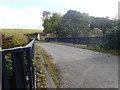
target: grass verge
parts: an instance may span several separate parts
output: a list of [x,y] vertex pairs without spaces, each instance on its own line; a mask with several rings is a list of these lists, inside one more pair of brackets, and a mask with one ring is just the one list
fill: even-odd
[[41,52],[45,62],[45,66],[47,66],[49,70],[51,76],[57,88],[60,88],[60,82],[59,84],[60,77],[59,79],[60,74],[59,71],[54,63],[51,61],[49,56],[47,55],[45,50],[40,47],[41,48]]
[[36,41],[43,42],[49,42],[45,40],[40,40],[36,39]]
[[99,52],[106,53],[117,56],[120,56],[120,50],[107,50],[96,47],[88,47],[85,45],[72,44],[68,43],[64,43],[54,42],[50,42],[53,43],[62,45],[69,46],[77,48],[85,49]]
[[36,63],[35,61],[36,74],[36,88],[47,88],[46,81],[46,75],[42,62],[39,50],[39,48],[40,47],[36,46],[36,61],[35,59]]

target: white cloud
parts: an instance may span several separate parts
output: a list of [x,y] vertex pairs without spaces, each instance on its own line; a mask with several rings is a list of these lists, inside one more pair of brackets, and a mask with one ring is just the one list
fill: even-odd
[[0,2],[63,2],[65,0],[0,0]]
[[119,0],[61,0],[64,1],[64,6],[69,9],[77,10],[77,11],[89,13],[91,15],[99,17],[104,17],[109,16],[110,18],[114,18],[118,13],[118,4]]
[[[48,6],[43,5],[41,5],[45,7],[45,8],[37,6],[33,6],[35,5],[28,7],[22,7],[18,9],[13,8],[2,5],[0,5],[0,28],[7,28],[11,27],[20,28],[22,27],[27,28],[37,28],[41,27],[42,23],[41,19],[41,15],[43,10],[48,10],[56,12],[59,12],[63,14],[67,12],[67,10],[71,9],[76,10],[81,12],[85,12],[90,14],[91,15],[100,17],[103,16],[103,17],[108,16],[112,18],[113,18],[117,15],[118,11],[118,1],[120,0],[0,0],[0,2],[5,2],[9,3],[14,2],[23,2],[21,3],[28,2],[36,2],[40,3],[42,2],[47,3]],[[54,7],[54,4],[59,5],[61,5],[57,7]],[[49,3],[51,4],[48,4]]]
[[42,12],[44,10],[49,10],[47,8],[35,7],[27,7],[24,9],[26,12],[37,13],[35,12],[39,13],[37,12]]
[[108,16],[112,18],[116,17],[115,16],[118,12],[118,0],[91,0],[94,2],[90,2],[89,1],[87,10],[91,15],[98,16],[104,16],[102,17]]
[[[13,28],[11,27],[16,28],[40,28],[40,27],[42,24],[41,17],[41,13],[36,12],[40,10],[41,12],[42,10],[42,8],[36,7],[31,7],[25,8],[22,10],[15,9],[11,8],[1,5],[0,6],[0,13],[1,11],[0,18],[0,28]],[[30,12],[29,10],[30,8]],[[34,12],[33,10],[34,8]]]

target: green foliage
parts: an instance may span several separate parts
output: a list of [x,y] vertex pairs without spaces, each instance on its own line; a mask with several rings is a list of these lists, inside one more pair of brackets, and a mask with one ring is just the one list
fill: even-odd
[[5,35],[6,34],[2,35],[2,48],[4,49],[11,48],[19,46],[23,46],[27,44],[28,43],[28,39],[24,34],[20,33],[15,33],[14,35],[10,37]]
[[10,60],[6,60],[6,65],[7,71],[9,74],[9,80],[11,78],[12,74],[12,61]]
[[55,13],[51,14],[50,12],[46,11],[45,12],[44,10],[42,19],[44,23],[43,22],[44,31],[42,32],[49,33],[54,33],[56,29],[61,21],[61,15],[57,13]]
[[107,29],[107,28],[111,28],[115,26],[117,26],[117,22],[119,21],[115,20],[111,20],[107,17],[105,18],[95,17],[91,17],[90,20],[90,27],[91,29],[96,28],[98,28],[102,30],[104,34],[105,34],[105,33]]
[[31,34],[26,34],[26,35],[29,39],[33,38],[37,38],[38,33],[33,33]]
[[4,34],[2,36],[2,47],[3,49],[12,48],[14,45],[12,41],[12,37],[9,37]]
[[120,39],[120,36],[119,38],[120,34],[120,29],[119,31],[118,27],[114,27],[110,29],[107,29],[105,39],[103,42],[102,48],[103,46],[104,49],[111,50],[120,50],[120,41],[119,43]]
[[61,22],[57,30],[57,33],[59,37],[75,37],[84,36],[88,36],[88,32],[89,28],[88,26],[89,22],[89,15],[87,14],[78,12],[73,10],[69,10],[63,17]]
[[11,58],[11,54],[8,54],[4,57],[6,57],[6,68],[8,76],[8,80],[10,81],[9,84],[10,88],[14,88],[16,86],[12,83],[14,83],[14,78],[13,71]]
[[28,39],[24,34],[20,33],[15,33],[17,34],[14,34],[12,38],[12,43],[13,41],[14,46],[23,46],[27,44],[28,43]]
[[61,15],[57,13],[53,13],[52,15],[52,13],[48,11],[44,11],[43,14],[43,18],[42,16],[44,31],[46,33],[53,33],[57,35],[59,37],[79,37],[84,36],[82,37],[86,36],[84,37],[90,36],[91,32],[94,28],[98,28],[102,30],[104,35],[108,27],[109,29],[116,26],[117,26],[118,21],[114,19],[115,20],[110,20],[107,16],[106,18],[96,17],[90,16],[86,13],[76,12],[78,11],[73,10],[69,10],[65,15],[61,16]]

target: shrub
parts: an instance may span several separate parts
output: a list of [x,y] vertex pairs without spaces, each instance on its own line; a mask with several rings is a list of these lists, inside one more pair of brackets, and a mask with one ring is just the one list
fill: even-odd
[[18,46],[23,46],[27,44],[28,43],[28,39],[24,34],[20,33],[17,33],[13,35],[12,40],[13,43],[15,47]]
[[120,37],[119,38],[120,34],[120,29],[119,31],[118,27],[114,27],[112,28],[107,30],[106,33],[105,38],[102,45],[103,48],[109,50],[120,50],[120,41],[119,43]]
[[10,37],[11,36],[6,36],[4,33],[2,36],[2,48],[4,49],[11,48],[19,46],[23,46],[27,44],[28,43],[28,39],[24,34],[20,33],[14,33],[14,35]]
[[12,37],[9,37],[4,34],[2,34],[2,47],[3,49],[12,48],[14,46],[12,42]]

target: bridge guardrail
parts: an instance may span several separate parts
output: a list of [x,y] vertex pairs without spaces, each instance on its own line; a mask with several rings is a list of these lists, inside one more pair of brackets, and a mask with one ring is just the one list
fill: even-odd
[[[10,81],[8,79],[8,75],[9,73],[7,72],[6,63],[6,55],[9,54],[11,55],[12,67],[13,76],[14,78],[13,77],[14,81],[14,87],[15,89],[24,88],[32,90],[35,88],[35,82],[34,69],[32,61],[34,58],[34,51],[35,39],[32,39],[27,45],[22,47],[18,47],[7,49],[0,50],[0,52],[2,56],[2,61],[1,59],[2,63],[1,61],[2,65],[2,89],[9,90],[11,88],[10,83]],[[27,78],[28,76],[28,80]]]

